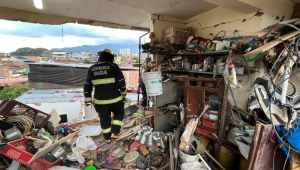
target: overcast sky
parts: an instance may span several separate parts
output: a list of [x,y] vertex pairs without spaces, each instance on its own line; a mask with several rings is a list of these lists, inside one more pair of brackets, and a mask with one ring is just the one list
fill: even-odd
[[16,50],[21,47],[27,47],[36,48],[41,47],[49,49],[53,48],[57,48],[72,47],[84,45],[98,45],[107,43],[130,44],[138,44],[139,37],[145,33],[145,32],[101,27],[91,26],[79,24],[63,24],[63,43],[62,40],[62,25],[52,25],[36,24],[17,21],[12,21],[0,20],[0,52],[8,53]]

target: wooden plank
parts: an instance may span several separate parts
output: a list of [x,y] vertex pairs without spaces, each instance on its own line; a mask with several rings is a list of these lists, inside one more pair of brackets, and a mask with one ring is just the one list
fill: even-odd
[[244,55],[244,57],[246,57],[261,53],[266,51],[279,44],[283,41],[288,39],[300,33],[299,31],[294,31],[292,32],[291,32],[281,37],[281,39],[277,39],[270,42],[250,52]]
[[300,22],[300,18],[297,18],[293,19],[285,21],[279,22],[279,24],[283,24],[284,23],[289,24],[295,22],[299,20]]
[[[266,28],[262,31],[257,32],[249,35],[246,35],[242,38],[259,38],[265,36],[268,32],[270,33],[276,32],[277,31],[282,28],[286,27],[287,26],[282,24],[286,24],[299,25],[300,23],[300,18],[295,18],[297,19],[293,19],[281,22],[278,23],[270,26]],[[272,30],[269,32],[269,31],[271,28]]]
[[258,32],[248,35],[243,36],[243,38],[258,38],[262,37],[267,34],[267,31],[261,31],[259,32]]
[[[290,152],[294,161],[297,162],[299,162],[300,160],[299,158],[300,156],[299,154],[292,150]],[[291,160],[290,161],[291,169],[296,170],[300,170],[300,165],[295,163]]]

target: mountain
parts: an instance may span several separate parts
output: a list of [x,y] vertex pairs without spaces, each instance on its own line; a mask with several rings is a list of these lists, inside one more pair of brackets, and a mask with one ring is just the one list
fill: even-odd
[[100,45],[96,45],[94,46],[90,45],[86,45],[74,47],[64,48],[66,49],[59,49],[62,51],[77,53],[85,52],[87,51],[91,53],[96,53],[103,50],[103,49],[107,48],[113,51],[113,53],[118,54],[120,53],[120,49],[126,48],[127,50],[128,48],[130,49],[130,53],[138,53],[139,51],[138,44],[102,44]]

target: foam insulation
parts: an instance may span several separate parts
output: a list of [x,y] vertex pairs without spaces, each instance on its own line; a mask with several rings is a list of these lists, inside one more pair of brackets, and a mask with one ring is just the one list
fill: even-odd
[[219,6],[207,2],[203,0],[184,0],[186,1],[180,0],[151,0],[147,1],[129,0],[123,1],[125,0],[107,0],[109,1],[125,5],[131,7],[135,9],[139,9],[147,12],[150,14],[154,14],[167,16],[173,18],[181,19],[184,20],[194,16],[208,11],[217,7]]
[[91,20],[81,19],[77,18],[65,17],[55,15],[45,14],[26,11],[16,10],[10,8],[6,8],[0,7],[0,19],[12,20],[17,21],[23,21],[27,22],[45,24],[58,25],[66,23],[76,23],[90,25],[107,27],[112,28],[128,29],[135,30],[145,31],[149,31],[149,29],[148,28],[136,27],[128,25],[115,24],[115,23],[102,22]]
[[237,11],[244,14],[250,14],[256,12],[260,10],[261,9],[247,4],[238,0],[225,0],[227,1],[221,0],[204,0],[207,2],[220,6],[233,10]]

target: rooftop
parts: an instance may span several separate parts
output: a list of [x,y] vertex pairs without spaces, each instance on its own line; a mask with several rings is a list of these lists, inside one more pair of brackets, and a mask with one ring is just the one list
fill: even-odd
[[52,55],[55,54],[68,54],[70,53],[64,52],[53,52]]
[[[46,90],[31,90],[22,94],[21,96],[16,99],[17,101],[28,104],[30,103],[34,103],[38,102],[43,103],[50,103],[67,102],[82,101],[84,100],[83,89],[50,89]],[[129,98],[133,100],[137,100],[137,94],[131,93],[130,92],[127,96],[127,98]]]
[[64,89],[50,89],[48,90],[31,90],[22,94],[21,96],[16,99],[18,101],[24,103],[34,103],[38,102],[43,103],[62,102],[72,102],[78,100],[82,100],[82,102],[84,98],[83,94],[83,90],[81,89],[68,90]]
[[0,85],[5,84],[18,84],[24,82],[28,82],[28,78],[14,78],[12,79],[1,79],[0,81]]

